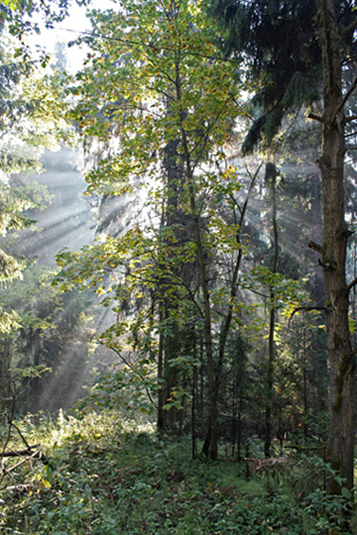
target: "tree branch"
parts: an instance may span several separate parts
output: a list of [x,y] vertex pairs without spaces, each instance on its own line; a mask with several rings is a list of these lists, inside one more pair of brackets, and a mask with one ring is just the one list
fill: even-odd
[[323,306],[303,306],[301,307],[297,307],[296,310],[295,308],[291,314],[290,318],[291,320],[295,313],[303,310],[304,311],[325,311],[327,307]]
[[357,86],[357,75],[356,77],[349,89],[344,97],[342,102],[335,114],[335,118],[337,115],[342,109],[347,101],[349,97]]
[[353,131],[355,132],[352,132],[348,134],[345,135],[345,139],[348,139],[346,138],[357,136],[357,131]]
[[344,36],[351,32],[355,29],[357,28],[357,17],[355,20],[351,22],[348,26],[341,31],[341,36]]
[[320,254],[321,254],[322,248],[323,247],[319,244],[317,244],[311,240],[308,243],[308,248],[311,248]]
[[357,119],[357,115],[351,115],[353,116],[346,117],[345,120],[345,124],[349,124],[348,123],[353,121]]
[[316,120],[321,123],[323,123],[323,121],[322,117],[312,112],[311,111],[308,115],[308,118]]
[[351,281],[348,285],[346,290],[347,292],[348,293],[353,287],[357,285],[357,277]]
[[6,417],[8,421],[9,426],[11,427],[11,426],[15,428],[20,436],[25,445],[27,449],[30,449],[30,445],[28,443],[26,439],[21,432],[17,425],[16,426],[10,418],[8,414],[6,412]]
[[[1,457],[9,457],[30,456],[40,456],[41,452],[37,448],[41,445],[39,444],[35,444],[37,445],[29,446],[28,448],[20,450],[13,450],[2,453]],[[31,450],[35,449],[36,447],[37,451],[33,452]]]

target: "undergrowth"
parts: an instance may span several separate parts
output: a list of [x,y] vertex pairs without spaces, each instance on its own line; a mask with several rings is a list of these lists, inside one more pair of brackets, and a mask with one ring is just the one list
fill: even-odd
[[[312,469],[306,459],[292,461],[281,474],[246,477],[245,467],[229,459],[210,462],[203,458],[192,460],[190,456],[190,444],[187,438],[168,437],[159,441],[151,424],[123,418],[109,413],[80,415],[67,417],[61,413],[56,423],[44,416],[35,422],[29,417],[16,424],[30,444],[40,442],[47,464],[38,459],[24,461],[8,473],[3,469],[1,485],[1,504],[0,533],[48,535],[121,535],[153,534],[162,535],[231,535],[235,534],[264,535],[333,535],[354,533],[346,530],[342,514],[347,503],[344,497],[329,498],[320,487],[305,487]],[[22,445],[15,435],[7,447],[15,450]],[[3,458],[4,467],[12,467],[17,460]]]

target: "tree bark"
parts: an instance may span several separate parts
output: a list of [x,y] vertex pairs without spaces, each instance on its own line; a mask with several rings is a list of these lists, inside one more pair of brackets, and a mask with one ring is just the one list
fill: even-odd
[[[164,414],[165,392],[165,388],[163,383],[164,377],[163,371],[164,351],[164,334],[161,332],[159,336],[158,359],[158,369],[157,373],[158,383],[158,400],[157,423],[157,429],[160,437],[164,429],[165,421]],[[160,308],[159,313],[159,321],[161,325],[164,318],[164,312],[163,310],[164,306],[161,302],[159,305]]]
[[[268,361],[267,388],[267,395],[265,415],[266,431],[264,450],[265,457],[269,458],[271,454],[272,430],[272,416],[273,394],[275,351],[275,326],[276,320],[275,299],[276,299],[274,286],[270,285],[270,302],[269,327],[268,350],[269,348]],[[277,271],[279,249],[277,217],[276,194],[276,183],[277,171],[275,165],[267,162],[265,178],[266,182],[271,181],[272,209],[273,239],[272,243],[274,254],[271,272],[275,275]]]
[[[324,281],[327,340],[330,368],[331,429],[330,433],[329,458],[332,465],[346,480],[347,489],[351,489],[353,485],[354,435],[355,426],[354,415],[354,397],[355,357],[352,351],[348,320],[349,301],[345,270],[347,241],[349,234],[345,220],[344,197],[344,156],[345,152],[344,131],[345,124],[341,78],[341,56],[339,36],[333,0],[316,0],[319,37],[322,54],[324,82],[323,95],[324,102],[322,155],[318,161],[321,170],[322,184],[324,239],[321,252]],[[332,480],[328,489],[330,493],[341,492],[336,481]]]
[[[40,397],[40,377],[36,374],[31,381],[31,411],[33,414],[37,413],[40,407],[39,405]],[[41,346],[40,329],[37,329],[33,332],[31,328],[31,335],[33,347],[33,365],[35,368],[39,366],[41,362]]]
[[[180,110],[179,115],[181,135],[182,154],[189,195],[190,213],[192,220],[193,231],[196,248],[200,279],[200,287],[202,292],[203,302],[204,336],[207,373],[209,404],[208,418],[209,422],[208,426],[209,430],[206,439],[209,443],[209,456],[212,460],[216,460],[218,456],[218,417],[217,400],[215,383],[211,315],[211,306],[208,286],[207,265],[206,267],[204,245],[201,233],[201,227],[200,212],[196,202],[196,194],[193,168],[186,131],[184,127],[184,113]],[[175,82],[176,98],[177,103],[181,106],[182,96],[180,69],[178,61],[176,64],[176,78]]]

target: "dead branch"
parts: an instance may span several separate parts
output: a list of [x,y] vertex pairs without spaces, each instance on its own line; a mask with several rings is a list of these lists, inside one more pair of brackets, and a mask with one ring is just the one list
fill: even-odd
[[37,445],[29,446],[28,448],[21,450],[12,450],[2,453],[0,457],[8,457],[27,456],[32,456],[35,454],[39,453],[39,451],[35,452],[30,451],[36,448],[38,449],[40,445],[41,444],[35,444]]
[[357,285],[357,277],[351,281],[348,285],[346,290],[347,292],[348,293],[351,289]]
[[[350,96],[356,87],[357,85],[357,77],[356,77],[349,89],[345,95],[342,102],[339,107],[335,115],[335,118],[337,115],[342,109]],[[356,25],[357,20],[355,20],[354,22]]]
[[321,116],[317,115],[314,113],[311,112],[308,114],[308,118],[316,120],[319,122],[323,123],[323,118]]
[[275,457],[263,459],[253,458],[245,458],[243,459],[246,465],[255,473],[267,473],[270,469],[279,470],[283,469],[288,462],[288,458],[284,456],[278,456],[280,457]]
[[290,319],[292,319],[292,318],[296,312],[303,311],[325,311],[327,307],[323,306],[300,306],[302,307],[298,307],[292,311],[291,316],[290,314]]
[[314,250],[320,254],[321,254],[322,248],[323,247],[319,244],[317,244],[311,240],[308,243],[308,248],[310,248]]

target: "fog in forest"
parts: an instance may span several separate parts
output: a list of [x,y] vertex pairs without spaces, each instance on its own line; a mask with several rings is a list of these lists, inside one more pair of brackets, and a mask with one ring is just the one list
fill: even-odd
[[[66,2],[51,2],[47,9],[29,4],[27,14],[18,12],[15,4],[5,9],[0,27],[10,46],[0,46],[0,103],[1,227],[0,258],[0,385],[3,390],[3,407],[21,414],[72,408],[80,397],[84,406],[150,413],[160,433],[167,430],[191,434],[194,452],[196,438],[203,441],[203,451],[213,460],[217,459],[219,437],[232,441],[233,452],[247,446],[252,436],[262,441],[266,459],[287,432],[321,443],[327,439],[325,418],[348,414],[354,395],[351,381],[353,346],[356,342],[356,232],[357,211],[355,145],[355,44],[354,9],[346,2],[335,24],[345,24],[338,68],[331,75],[324,47],[324,23],[317,23],[315,2],[293,2],[294,10],[277,1],[266,12],[264,2],[171,2],[100,2],[67,10]],[[276,40],[275,25],[287,39]],[[329,93],[323,88],[337,75]],[[292,27],[299,37],[291,40]]]
[[34,193],[44,197],[42,208],[28,210],[23,214],[32,221],[30,228],[18,231],[17,236],[12,237],[10,250],[17,258],[26,259],[27,266],[20,280],[14,280],[7,304],[19,307],[23,314],[24,326],[16,331],[17,335],[13,341],[13,356],[18,352],[18,356],[13,359],[12,366],[36,366],[40,375],[30,380],[25,378],[20,385],[13,385],[12,395],[31,412],[54,410],[72,407],[77,400],[88,392],[85,388],[93,385],[97,372],[112,362],[111,352],[97,345],[94,338],[112,322],[111,312],[99,305],[99,300],[89,292],[70,292],[63,300],[51,285],[56,269],[56,256],[63,247],[75,252],[85,245],[92,244],[96,236],[96,221],[90,200],[83,195],[86,186],[82,172],[83,158],[79,150],[63,148],[56,151],[46,151],[41,158],[42,172],[28,175],[13,175],[12,180],[16,188],[26,183]]
[[144,534],[353,535],[357,533],[356,481],[357,231],[357,12],[353,0],[8,0],[0,3],[0,417],[0,532],[22,534]]

